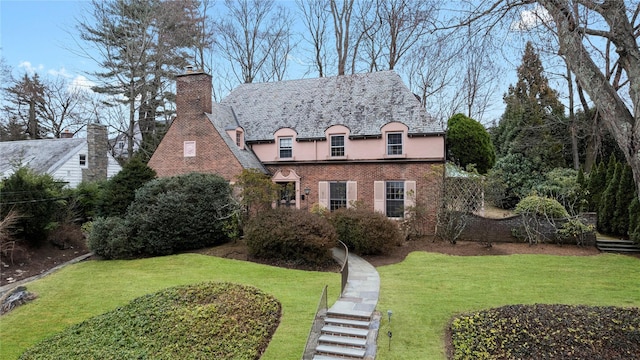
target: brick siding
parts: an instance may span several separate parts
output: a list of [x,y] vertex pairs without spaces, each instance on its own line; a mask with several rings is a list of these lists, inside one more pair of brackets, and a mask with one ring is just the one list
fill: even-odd
[[[272,174],[280,170],[284,171],[293,170],[300,176],[300,189],[310,188],[311,192],[308,199],[301,201],[301,208],[310,208],[318,202],[318,182],[323,181],[357,181],[357,200],[369,209],[374,210],[374,181],[416,181],[416,197],[420,198],[424,192],[435,191],[433,184],[443,175],[434,170],[433,166],[437,163],[419,162],[387,162],[365,163],[335,163],[320,162],[312,164],[270,164],[266,167]],[[427,233],[434,234],[437,205],[429,204],[429,213],[427,223],[423,224]],[[436,164],[442,166],[441,162]]]

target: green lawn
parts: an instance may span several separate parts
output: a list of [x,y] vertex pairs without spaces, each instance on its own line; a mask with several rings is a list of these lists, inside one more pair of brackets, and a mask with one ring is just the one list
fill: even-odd
[[323,287],[329,285],[330,302],[339,296],[340,274],[290,270],[245,262],[194,254],[180,255],[128,261],[91,261],[70,266],[40,280],[27,285],[29,291],[37,293],[38,299],[27,305],[23,306],[0,318],[0,359],[16,359],[25,349],[39,340],[61,330],[67,326],[126,304],[136,297],[168,287],[205,281],[226,281],[255,286],[276,297],[282,304],[282,321],[262,359],[300,359]]
[[[444,359],[444,330],[453,314],[510,304],[554,303],[598,305],[640,306],[640,260],[615,254],[589,257],[568,257],[537,255],[462,257],[425,253],[412,253],[403,263],[377,268],[381,276],[381,294],[378,308],[384,316],[378,341],[378,359]],[[133,298],[167,287],[204,281],[229,281],[255,286],[275,296],[284,305],[282,322],[262,359],[300,359],[322,287],[329,284],[329,302],[335,301],[339,287],[339,274],[288,270],[250,263],[192,254],[172,256],[130,261],[92,261],[71,266],[41,280],[28,285],[29,290],[39,294],[37,300],[0,318],[0,359],[15,359],[26,348],[40,339],[69,325],[127,303]],[[387,309],[393,310],[391,327],[386,319]],[[390,351],[386,334],[390,328],[393,333]]]
[[[511,304],[555,303],[567,304],[610,305],[629,307],[640,307],[640,261],[635,258],[617,255],[603,255],[587,257],[571,257],[540,255],[522,255],[463,257],[426,253],[411,253],[403,263],[378,268],[381,278],[381,293],[378,308],[384,315],[378,340],[379,353],[377,359],[445,359],[443,338],[448,322],[454,314]],[[386,313],[389,308],[393,311],[391,327],[386,318]],[[392,329],[391,351],[387,335],[388,329]]]

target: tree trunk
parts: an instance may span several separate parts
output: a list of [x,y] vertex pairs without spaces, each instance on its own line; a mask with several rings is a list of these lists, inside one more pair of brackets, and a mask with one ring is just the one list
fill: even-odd
[[634,31],[626,15],[624,2],[609,3],[596,9],[611,27],[612,41],[616,46],[620,58],[620,62],[625,69],[629,82],[629,94],[634,107],[633,115],[614,88],[608,81],[600,69],[594,62],[582,42],[582,36],[571,13],[566,7],[566,3],[552,0],[538,0],[554,19],[557,31],[561,55],[565,56],[572,71],[584,89],[596,105],[604,122],[615,139],[632,169],[637,192],[640,199],[640,57],[640,53],[634,35]]

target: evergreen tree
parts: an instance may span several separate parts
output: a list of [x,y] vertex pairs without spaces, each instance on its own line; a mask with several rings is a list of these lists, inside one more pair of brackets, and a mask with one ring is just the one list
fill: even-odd
[[484,126],[477,121],[462,114],[456,114],[447,121],[447,148],[451,159],[463,168],[470,164],[474,164],[479,173],[484,174],[495,164],[495,151],[489,135]]
[[601,198],[598,214],[598,228],[601,232],[609,234],[614,234],[615,230],[613,222],[614,220],[614,215],[617,204],[616,203],[616,196],[621,177],[622,169],[621,164],[614,161],[612,180],[607,181],[607,186]]
[[640,244],[640,202],[636,193],[632,202],[629,207],[629,238],[635,242]]
[[563,106],[559,100],[557,92],[550,88],[540,59],[529,41],[526,46],[521,65],[517,69],[518,79],[517,83],[509,88],[508,92],[505,96],[506,109],[494,133],[494,144],[500,157],[512,153],[520,153],[530,160],[542,171],[566,165],[563,154],[563,139],[568,131]]
[[630,165],[625,164],[621,164],[623,170],[622,171],[616,194],[616,206],[612,223],[612,229],[614,233],[621,235],[627,235],[629,231],[629,207],[634,197],[637,197],[633,190],[635,185]]
[[593,212],[597,211],[599,207],[601,197],[603,192],[606,187],[606,177],[607,169],[605,166],[604,162],[601,161],[597,167],[594,167],[589,175],[588,186],[588,209]]
[[151,180],[157,177],[155,171],[149,167],[138,157],[133,157],[123,166],[122,170],[106,182],[104,188],[99,197],[98,204],[96,211],[97,215],[102,217],[117,216],[124,216],[128,207],[135,198],[135,191]]

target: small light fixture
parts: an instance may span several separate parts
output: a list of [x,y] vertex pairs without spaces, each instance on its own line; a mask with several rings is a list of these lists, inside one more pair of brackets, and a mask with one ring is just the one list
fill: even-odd
[[392,310],[388,310],[387,313],[389,322],[391,322],[391,318],[393,313]]
[[305,195],[309,195],[310,193],[310,188],[305,188],[304,191]]

